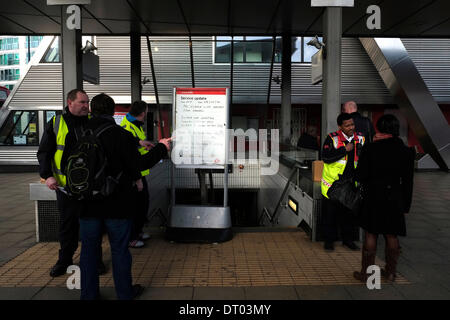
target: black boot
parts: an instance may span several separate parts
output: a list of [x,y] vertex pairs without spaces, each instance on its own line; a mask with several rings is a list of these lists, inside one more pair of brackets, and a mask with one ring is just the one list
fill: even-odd
[[398,260],[400,253],[400,249],[398,248],[386,248],[385,250],[385,254],[386,264],[385,268],[381,270],[381,275],[385,277],[388,281],[393,282],[395,281],[396,277],[396,272]]
[[361,270],[360,272],[356,271],[353,274],[354,278],[362,282],[366,282],[367,280],[367,268],[371,265],[375,265],[376,250],[368,250],[364,247],[363,246],[362,255]]

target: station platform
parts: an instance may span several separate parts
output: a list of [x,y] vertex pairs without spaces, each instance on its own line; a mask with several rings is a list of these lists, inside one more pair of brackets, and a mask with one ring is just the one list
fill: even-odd
[[[164,239],[163,229],[149,229],[153,235],[144,248],[130,250],[133,257],[133,281],[146,287],[140,299],[151,300],[274,300],[335,299],[344,300],[358,299],[450,299],[450,200],[450,175],[442,172],[418,172],[415,176],[414,195],[411,213],[406,216],[408,236],[400,239],[402,250],[398,268],[400,276],[394,285],[382,281],[380,290],[369,290],[366,286],[353,279],[352,273],[360,268],[361,252],[348,250],[337,242],[335,252],[324,252],[322,242],[311,242],[305,233],[300,229],[235,228],[233,240],[216,244],[190,244],[169,242]],[[52,279],[48,273],[57,259],[59,244],[55,242],[35,243],[34,202],[29,200],[28,188],[29,183],[38,181],[38,173],[1,173],[0,181],[0,299],[39,300],[79,300],[79,290],[70,290],[66,288],[67,275]],[[110,252],[106,238],[103,243],[107,273],[100,277],[101,295],[104,300],[115,299]],[[383,239],[379,238],[377,264],[383,267]],[[74,258],[75,265],[79,260],[79,248]]]

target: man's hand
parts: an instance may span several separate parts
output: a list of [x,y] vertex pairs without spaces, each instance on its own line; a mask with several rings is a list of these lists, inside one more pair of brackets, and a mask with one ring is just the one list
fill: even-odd
[[55,178],[54,177],[50,177],[46,179],[45,182],[48,188],[52,190],[57,190],[58,188],[58,184]]
[[354,149],[354,145],[353,141],[351,142],[349,142],[345,147],[346,151],[349,152]]
[[172,138],[166,138],[159,140],[159,143],[161,143],[165,145],[168,151],[170,151],[170,143],[172,140]]
[[147,150],[148,150],[153,147],[155,146],[149,141],[144,140],[140,140],[139,143],[139,144]]
[[142,179],[140,179],[135,182],[136,184],[137,189],[140,193],[143,189],[143,184]]

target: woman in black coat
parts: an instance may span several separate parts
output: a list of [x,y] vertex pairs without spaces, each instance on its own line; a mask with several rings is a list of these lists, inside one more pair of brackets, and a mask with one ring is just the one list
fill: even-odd
[[399,137],[399,122],[395,116],[387,114],[381,117],[377,123],[378,132],[374,138],[374,142],[366,145],[362,150],[356,171],[356,180],[361,182],[363,198],[362,210],[359,218],[361,227],[366,231],[362,253],[362,268],[360,272],[354,272],[354,277],[364,283],[367,279],[367,267],[374,264],[375,260],[378,234],[384,235],[386,242],[385,254],[386,266],[382,273],[388,280],[395,281],[396,267],[400,251],[397,236],[406,236],[406,230],[404,214],[408,212],[411,204],[413,184],[414,160],[414,150],[404,145],[403,141]]

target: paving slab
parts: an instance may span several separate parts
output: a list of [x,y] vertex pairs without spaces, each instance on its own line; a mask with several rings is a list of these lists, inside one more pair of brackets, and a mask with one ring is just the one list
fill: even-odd
[[245,300],[245,291],[243,287],[195,287],[194,290],[193,300]]
[[[404,300],[405,298],[393,285],[387,284],[381,284],[381,289],[376,289],[370,290],[365,286],[344,286],[349,293],[352,299],[359,300]],[[407,284],[403,286],[408,286]]]
[[37,294],[37,292],[42,289],[40,287],[20,288],[8,288],[2,287],[4,288],[0,288],[0,300],[31,300],[33,296]]
[[450,300],[450,291],[443,287],[438,285],[416,284],[411,285],[394,285],[397,291],[401,293],[404,298],[408,300]]
[[48,287],[46,287],[41,290],[37,292],[38,293],[34,296],[33,296],[32,300],[79,300],[80,298],[80,290],[75,290],[77,289],[70,290],[66,288],[62,288],[56,287],[52,288]]
[[296,290],[300,300],[349,300],[353,298],[349,293],[344,286],[330,286],[295,286],[295,290]]
[[144,293],[140,296],[139,300],[192,300],[194,288],[192,287],[176,287],[172,288],[162,287],[149,287],[144,289]]
[[295,289],[294,286],[276,286],[272,287],[266,287],[263,289],[260,287],[244,287],[245,291],[245,298],[248,300],[298,300],[299,298]]

